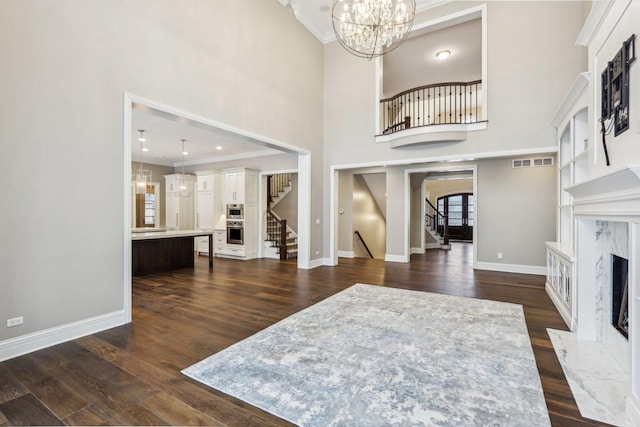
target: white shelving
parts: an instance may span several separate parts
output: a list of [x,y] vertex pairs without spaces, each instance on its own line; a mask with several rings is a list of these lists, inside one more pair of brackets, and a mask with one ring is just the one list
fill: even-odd
[[574,278],[576,277],[574,252],[576,247],[573,197],[567,190],[587,179],[589,156],[588,129],[588,115],[586,89],[590,75],[582,72],[578,77],[555,117],[553,124],[558,130],[558,194],[557,217],[557,242],[546,242],[547,260],[547,269],[546,290],[568,327],[574,331],[577,327],[577,317],[576,284]]

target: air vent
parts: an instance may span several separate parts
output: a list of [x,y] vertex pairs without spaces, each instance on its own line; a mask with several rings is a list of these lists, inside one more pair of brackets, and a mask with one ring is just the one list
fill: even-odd
[[553,166],[553,157],[544,157],[546,158],[522,159],[517,159],[512,161],[512,168],[535,167],[542,167]]

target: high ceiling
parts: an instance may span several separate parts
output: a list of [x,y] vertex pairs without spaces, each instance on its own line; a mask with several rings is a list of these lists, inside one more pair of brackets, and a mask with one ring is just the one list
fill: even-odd
[[[330,42],[336,40],[332,27],[331,10],[335,0],[278,0],[280,4],[289,8],[299,21],[320,41],[325,44]],[[434,0],[416,0],[416,11],[420,12],[444,3],[448,3],[450,1]]]
[[140,129],[144,130],[144,136],[146,140],[142,145],[150,150],[143,153],[143,162],[147,163],[174,167],[181,165],[183,160],[181,139],[185,139],[185,150],[189,154],[184,156],[184,165],[191,165],[218,162],[222,161],[279,154],[285,151],[277,150],[260,141],[170,114],[159,111],[134,103],[132,115],[132,161],[139,162],[141,158],[141,143],[137,140],[140,136]]

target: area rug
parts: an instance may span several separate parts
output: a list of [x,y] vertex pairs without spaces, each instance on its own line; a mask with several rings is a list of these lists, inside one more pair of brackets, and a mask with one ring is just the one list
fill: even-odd
[[512,304],[366,285],[356,284],[182,371],[187,376],[293,423],[304,426],[548,426],[550,422],[521,306]]

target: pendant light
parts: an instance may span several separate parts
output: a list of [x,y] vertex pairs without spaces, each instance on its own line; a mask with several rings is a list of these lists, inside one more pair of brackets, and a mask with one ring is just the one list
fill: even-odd
[[136,191],[136,194],[146,194],[147,186],[151,183],[152,173],[149,169],[144,169],[143,162],[143,154],[145,150],[144,147],[144,143],[146,140],[144,137],[144,130],[140,129],[139,128],[140,136],[138,140],[140,143],[140,161],[139,168],[134,175],[134,183]]
[[188,154],[185,149],[185,145],[186,139],[181,139],[182,145],[182,162],[181,171],[178,177],[178,188],[180,197],[187,197],[191,196],[192,190],[191,180],[190,175],[185,174],[184,171],[185,156]]

